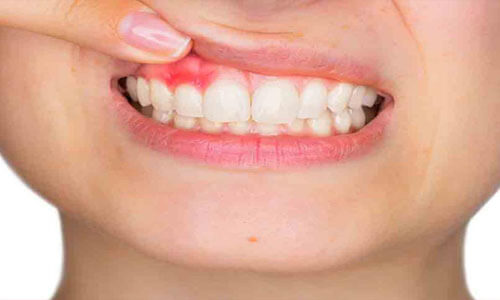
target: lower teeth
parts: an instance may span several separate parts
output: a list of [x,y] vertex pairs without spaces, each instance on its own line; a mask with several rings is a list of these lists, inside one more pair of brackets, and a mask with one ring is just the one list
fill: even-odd
[[165,125],[180,129],[194,131],[200,131],[211,134],[231,133],[237,135],[256,134],[266,136],[274,136],[283,134],[297,136],[309,136],[324,137],[334,135],[353,133],[360,130],[374,119],[378,114],[382,106],[384,98],[379,96],[376,103],[373,107],[367,107],[363,106],[361,112],[348,108],[339,113],[326,112],[317,119],[296,119],[292,122],[288,124],[271,124],[257,123],[253,121],[243,122],[220,123],[214,122],[204,118],[198,118],[183,116],[173,111],[167,112],[158,111],[151,105],[143,107],[137,102],[133,100],[127,92],[126,86],[122,80],[119,81],[123,94],[134,108],[143,115]]

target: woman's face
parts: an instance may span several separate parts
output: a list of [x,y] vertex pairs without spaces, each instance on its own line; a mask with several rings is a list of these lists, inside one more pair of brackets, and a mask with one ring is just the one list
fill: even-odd
[[[365,153],[336,162],[318,163],[308,167],[280,168],[237,168],[205,163],[158,151],[132,135],[117,112],[117,101],[125,101],[116,91],[118,78],[136,74],[141,66],[113,58],[58,40],[25,32],[3,29],[0,33],[0,86],[2,106],[0,110],[0,148],[4,156],[29,184],[67,214],[92,225],[148,255],[171,262],[202,266],[290,272],[331,268],[381,256],[395,249],[406,250],[439,243],[463,226],[480,205],[496,190],[500,181],[500,45],[500,2],[487,0],[439,1],[405,0],[296,1],[268,0],[151,0],[144,1],[165,17],[173,26],[194,38],[196,51],[202,59],[253,72],[279,76],[304,75],[368,85],[392,96],[394,102],[382,135]],[[340,70],[324,69],[319,61],[334,61]],[[263,52],[277,59],[265,63]]]

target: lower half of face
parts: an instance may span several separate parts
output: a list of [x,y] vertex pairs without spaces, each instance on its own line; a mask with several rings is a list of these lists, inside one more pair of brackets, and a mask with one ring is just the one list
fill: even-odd
[[[2,102],[0,113],[0,145],[2,153],[28,183],[67,214],[92,224],[148,255],[164,260],[198,266],[292,272],[324,269],[353,263],[410,242],[440,240],[463,224],[496,188],[500,178],[500,128],[496,111],[500,110],[500,56],[493,48],[500,43],[484,36],[494,29],[494,9],[486,9],[486,2],[461,1],[469,6],[454,5],[424,10],[428,14],[413,24],[401,21],[402,10],[411,21],[421,8],[409,1],[397,9],[382,1],[375,1],[367,8],[376,16],[359,19],[347,17],[335,23],[319,11],[338,11],[332,2],[319,2],[308,8],[318,20],[300,19],[309,29],[292,42],[309,58],[306,45],[317,42],[317,48],[332,49],[334,64],[309,66],[302,61],[290,67],[276,55],[277,67],[241,48],[243,60],[214,55],[202,42],[194,54],[173,65],[142,66],[125,62],[51,38],[4,28],[0,33],[0,87]],[[478,13],[462,25],[463,8]],[[364,13],[361,3],[355,2],[342,8]],[[445,11],[455,15],[443,25],[438,20]],[[338,57],[348,58],[360,67],[350,68]],[[286,19],[269,25],[286,28]],[[197,24],[199,30],[211,24]],[[239,42],[238,33],[230,41]]]

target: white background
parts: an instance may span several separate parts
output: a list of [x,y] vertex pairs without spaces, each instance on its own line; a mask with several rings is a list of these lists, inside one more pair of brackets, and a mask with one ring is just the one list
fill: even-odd
[[[35,300],[50,299],[58,283],[62,264],[62,244],[57,213],[55,209],[42,200],[21,182],[10,170],[1,158],[0,161],[0,300]],[[467,236],[466,245],[466,264],[467,276],[470,289],[477,300],[500,300],[500,238],[498,232],[500,225],[500,192],[487,204],[471,222]]]

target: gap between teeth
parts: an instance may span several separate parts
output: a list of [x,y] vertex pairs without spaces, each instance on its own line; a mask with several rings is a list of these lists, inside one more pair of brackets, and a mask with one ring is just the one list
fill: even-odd
[[359,130],[365,126],[369,118],[376,113],[374,107],[379,96],[373,88],[341,83],[328,90],[325,84],[319,79],[314,79],[307,82],[300,92],[289,80],[273,79],[263,83],[250,94],[248,90],[236,81],[226,79],[214,81],[202,94],[195,86],[188,84],[180,84],[173,91],[162,82],[156,79],[148,80],[142,77],[136,78],[131,76],[126,79],[127,91],[131,99],[140,104],[142,113],[163,124],[172,124],[177,128],[189,130],[200,130],[210,133],[218,133],[227,132],[240,135],[252,133],[264,135],[277,135],[281,134],[327,136],[334,134],[345,134]]

